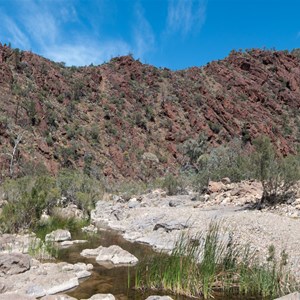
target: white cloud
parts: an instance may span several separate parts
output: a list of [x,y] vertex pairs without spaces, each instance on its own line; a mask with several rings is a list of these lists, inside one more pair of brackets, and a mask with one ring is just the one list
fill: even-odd
[[206,16],[206,0],[169,0],[169,3],[167,19],[167,33],[182,33],[180,34],[185,35],[192,31],[199,31],[202,27],[205,22]]
[[10,18],[3,16],[1,16],[2,22],[2,30],[6,29],[6,30],[9,35],[10,36],[6,39],[11,42],[14,47],[18,47],[24,49],[28,49],[30,48],[30,44],[29,40],[26,35],[22,32],[18,25]]
[[[75,2],[71,0],[58,1],[32,0],[21,1],[15,0],[16,9],[13,18],[9,18],[4,15],[1,19],[2,23],[0,30],[1,35],[9,35],[13,47],[18,47],[24,50],[31,49],[43,56],[55,61],[64,62],[68,65],[88,65],[91,63],[98,64],[108,60],[115,56],[127,54],[132,51],[136,57],[143,59],[146,52],[153,51],[155,44],[155,36],[151,26],[145,16],[142,5],[134,5],[135,21],[130,43],[119,37],[115,37],[107,38],[101,35],[101,28],[99,28],[99,20],[100,15],[84,11],[81,6],[76,6]],[[82,22],[83,16],[86,18],[87,22]],[[91,25],[93,29],[88,32]],[[98,26],[93,26],[95,22]],[[68,31],[71,27],[72,32]]]
[[40,2],[38,1],[32,0],[30,1],[26,1],[26,7],[23,8],[23,14],[21,15],[21,19],[27,31],[34,40],[44,47],[46,44],[50,44],[55,42],[59,34],[59,19],[60,19],[58,15],[59,11],[58,9],[52,12],[52,8],[47,5],[47,1]]
[[135,25],[134,31],[135,51],[134,51],[137,57],[142,59],[145,53],[150,51],[153,50],[155,43],[155,36],[152,29],[150,24],[146,18],[145,19],[143,8],[139,5],[137,6],[136,7],[136,17],[137,21]]
[[69,66],[73,65],[78,66],[88,65],[92,63],[95,64],[99,64],[110,59],[115,56],[128,54],[130,51],[129,45],[122,41],[117,40],[115,41],[107,41],[102,44],[101,43],[93,45],[89,42],[85,41],[75,44],[54,45],[46,48],[43,53],[44,55],[52,60],[59,62],[65,62]]

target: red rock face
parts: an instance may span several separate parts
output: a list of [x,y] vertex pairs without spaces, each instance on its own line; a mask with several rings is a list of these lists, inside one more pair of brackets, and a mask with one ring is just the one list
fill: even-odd
[[[14,138],[21,132],[26,131],[19,146],[16,173],[25,174],[27,164],[43,163],[50,172],[55,173],[62,167],[83,168],[89,167],[95,172],[113,179],[130,178],[144,178],[141,174],[145,173],[142,158],[143,153],[150,152],[156,155],[160,161],[155,174],[161,174],[166,170],[176,170],[182,161],[182,146],[185,141],[204,133],[212,145],[216,146],[242,136],[247,131],[249,145],[258,135],[268,135],[278,150],[284,154],[295,151],[300,139],[300,61],[297,57],[285,52],[254,50],[247,52],[232,52],[226,59],[212,62],[203,68],[193,67],[189,69],[175,72],[143,64],[129,56],[114,58],[108,63],[98,66],[65,68],[62,64],[52,62],[29,52],[23,52],[0,45],[0,99],[1,103],[0,122],[1,147],[4,154],[12,150]],[[7,159],[1,158],[0,165],[3,174],[7,173]]]

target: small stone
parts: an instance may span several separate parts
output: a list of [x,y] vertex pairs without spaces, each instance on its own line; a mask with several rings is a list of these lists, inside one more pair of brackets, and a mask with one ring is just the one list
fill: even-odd
[[153,295],[155,296],[150,296],[147,298],[145,299],[148,300],[172,300],[174,299],[168,296],[161,296]]
[[79,279],[82,278],[88,277],[92,274],[86,270],[81,270],[83,271],[76,272],[76,275]]
[[128,203],[128,208],[135,208],[140,206],[140,202],[135,199],[137,198],[132,198],[134,199],[130,199]]
[[224,178],[222,178],[221,181],[223,184],[227,184],[226,185],[231,183],[231,182],[230,178],[226,177]]
[[175,199],[173,199],[169,201],[169,205],[170,207],[174,207],[181,206],[183,204],[181,200]]
[[82,232],[93,233],[97,233],[98,231],[97,227],[95,225],[91,224],[87,226],[82,228],[82,230],[81,228]]

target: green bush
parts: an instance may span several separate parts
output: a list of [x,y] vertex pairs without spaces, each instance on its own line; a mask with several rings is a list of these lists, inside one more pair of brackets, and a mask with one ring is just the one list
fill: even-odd
[[233,182],[249,179],[255,177],[255,171],[248,153],[245,150],[242,145],[242,142],[238,140],[234,140],[229,143],[225,145],[220,146],[204,153],[199,156],[195,163],[197,172],[195,173],[194,180],[193,184],[196,190],[201,191],[206,190],[209,180],[218,181],[225,177],[229,177]]
[[49,209],[54,205],[51,193],[53,192],[54,181],[49,176],[41,176],[36,178],[26,177],[16,180],[10,180],[4,183],[3,189],[6,195],[8,202],[4,207],[1,216],[2,230],[6,232],[17,232],[22,229],[31,229],[35,227],[41,216],[43,211]]
[[103,196],[104,188],[101,182],[79,172],[62,170],[56,177],[46,176],[29,177],[29,176],[14,180],[9,180],[4,183],[1,188],[5,195],[7,202],[3,209],[0,219],[2,232],[17,232],[24,229],[34,230],[38,224],[43,211],[51,215],[55,206],[65,207],[70,203],[74,204],[83,211],[84,215],[89,216],[97,200]]
[[185,190],[184,183],[182,179],[178,176],[177,177],[171,174],[167,174],[163,179],[162,186],[162,188],[166,190],[168,195],[173,195],[182,194]]
[[46,235],[51,232],[58,229],[66,229],[73,233],[78,231],[83,227],[87,225],[87,220],[81,220],[73,218],[64,218],[61,216],[53,214],[55,215],[51,216],[48,220],[42,222],[38,222],[38,223],[35,229],[36,236],[42,240],[44,240]]
[[205,191],[210,180],[218,181],[225,177],[229,177],[234,182],[251,179],[255,179],[261,181],[263,188],[263,195],[259,207],[263,204],[272,205],[286,201],[295,195],[297,181],[300,180],[300,155],[290,155],[283,157],[277,154],[269,138],[265,137],[259,137],[253,141],[254,148],[251,152],[244,147],[243,141],[238,140],[234,140],[229,143],[210,150],[204,146],[203,139],[199,139],[198,142],[194,141],[190,141],[186,146],[186,154],[195,172],[193,183],[195,189],[199,191]]
[[260,137],[254,141],[255,151],[252,156],[253,164],[257,166],[257,178],[262,182],[263,188],[263,193],[260,205],[261,204],[270,204],[272,205],[286,201],[294,195],[296,188],[297,181],[300,180],[300,157],[290,155],[284,158],[276,156],[275,150],[270,140],[266,137]]

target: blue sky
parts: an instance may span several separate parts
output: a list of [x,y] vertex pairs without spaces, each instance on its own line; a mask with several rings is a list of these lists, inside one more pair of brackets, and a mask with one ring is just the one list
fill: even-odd
[[55,61],[62,61],[69,65],[79,65],[100,64],[115,56],[131,53],[143,62],[157,66],[179,69],[203,65],[212,60],[225,58],[232,49],[261,48],[291,49],[300,47],[300,0],[136,0],[0,0],[0,41],[25,50],[30,50]]

